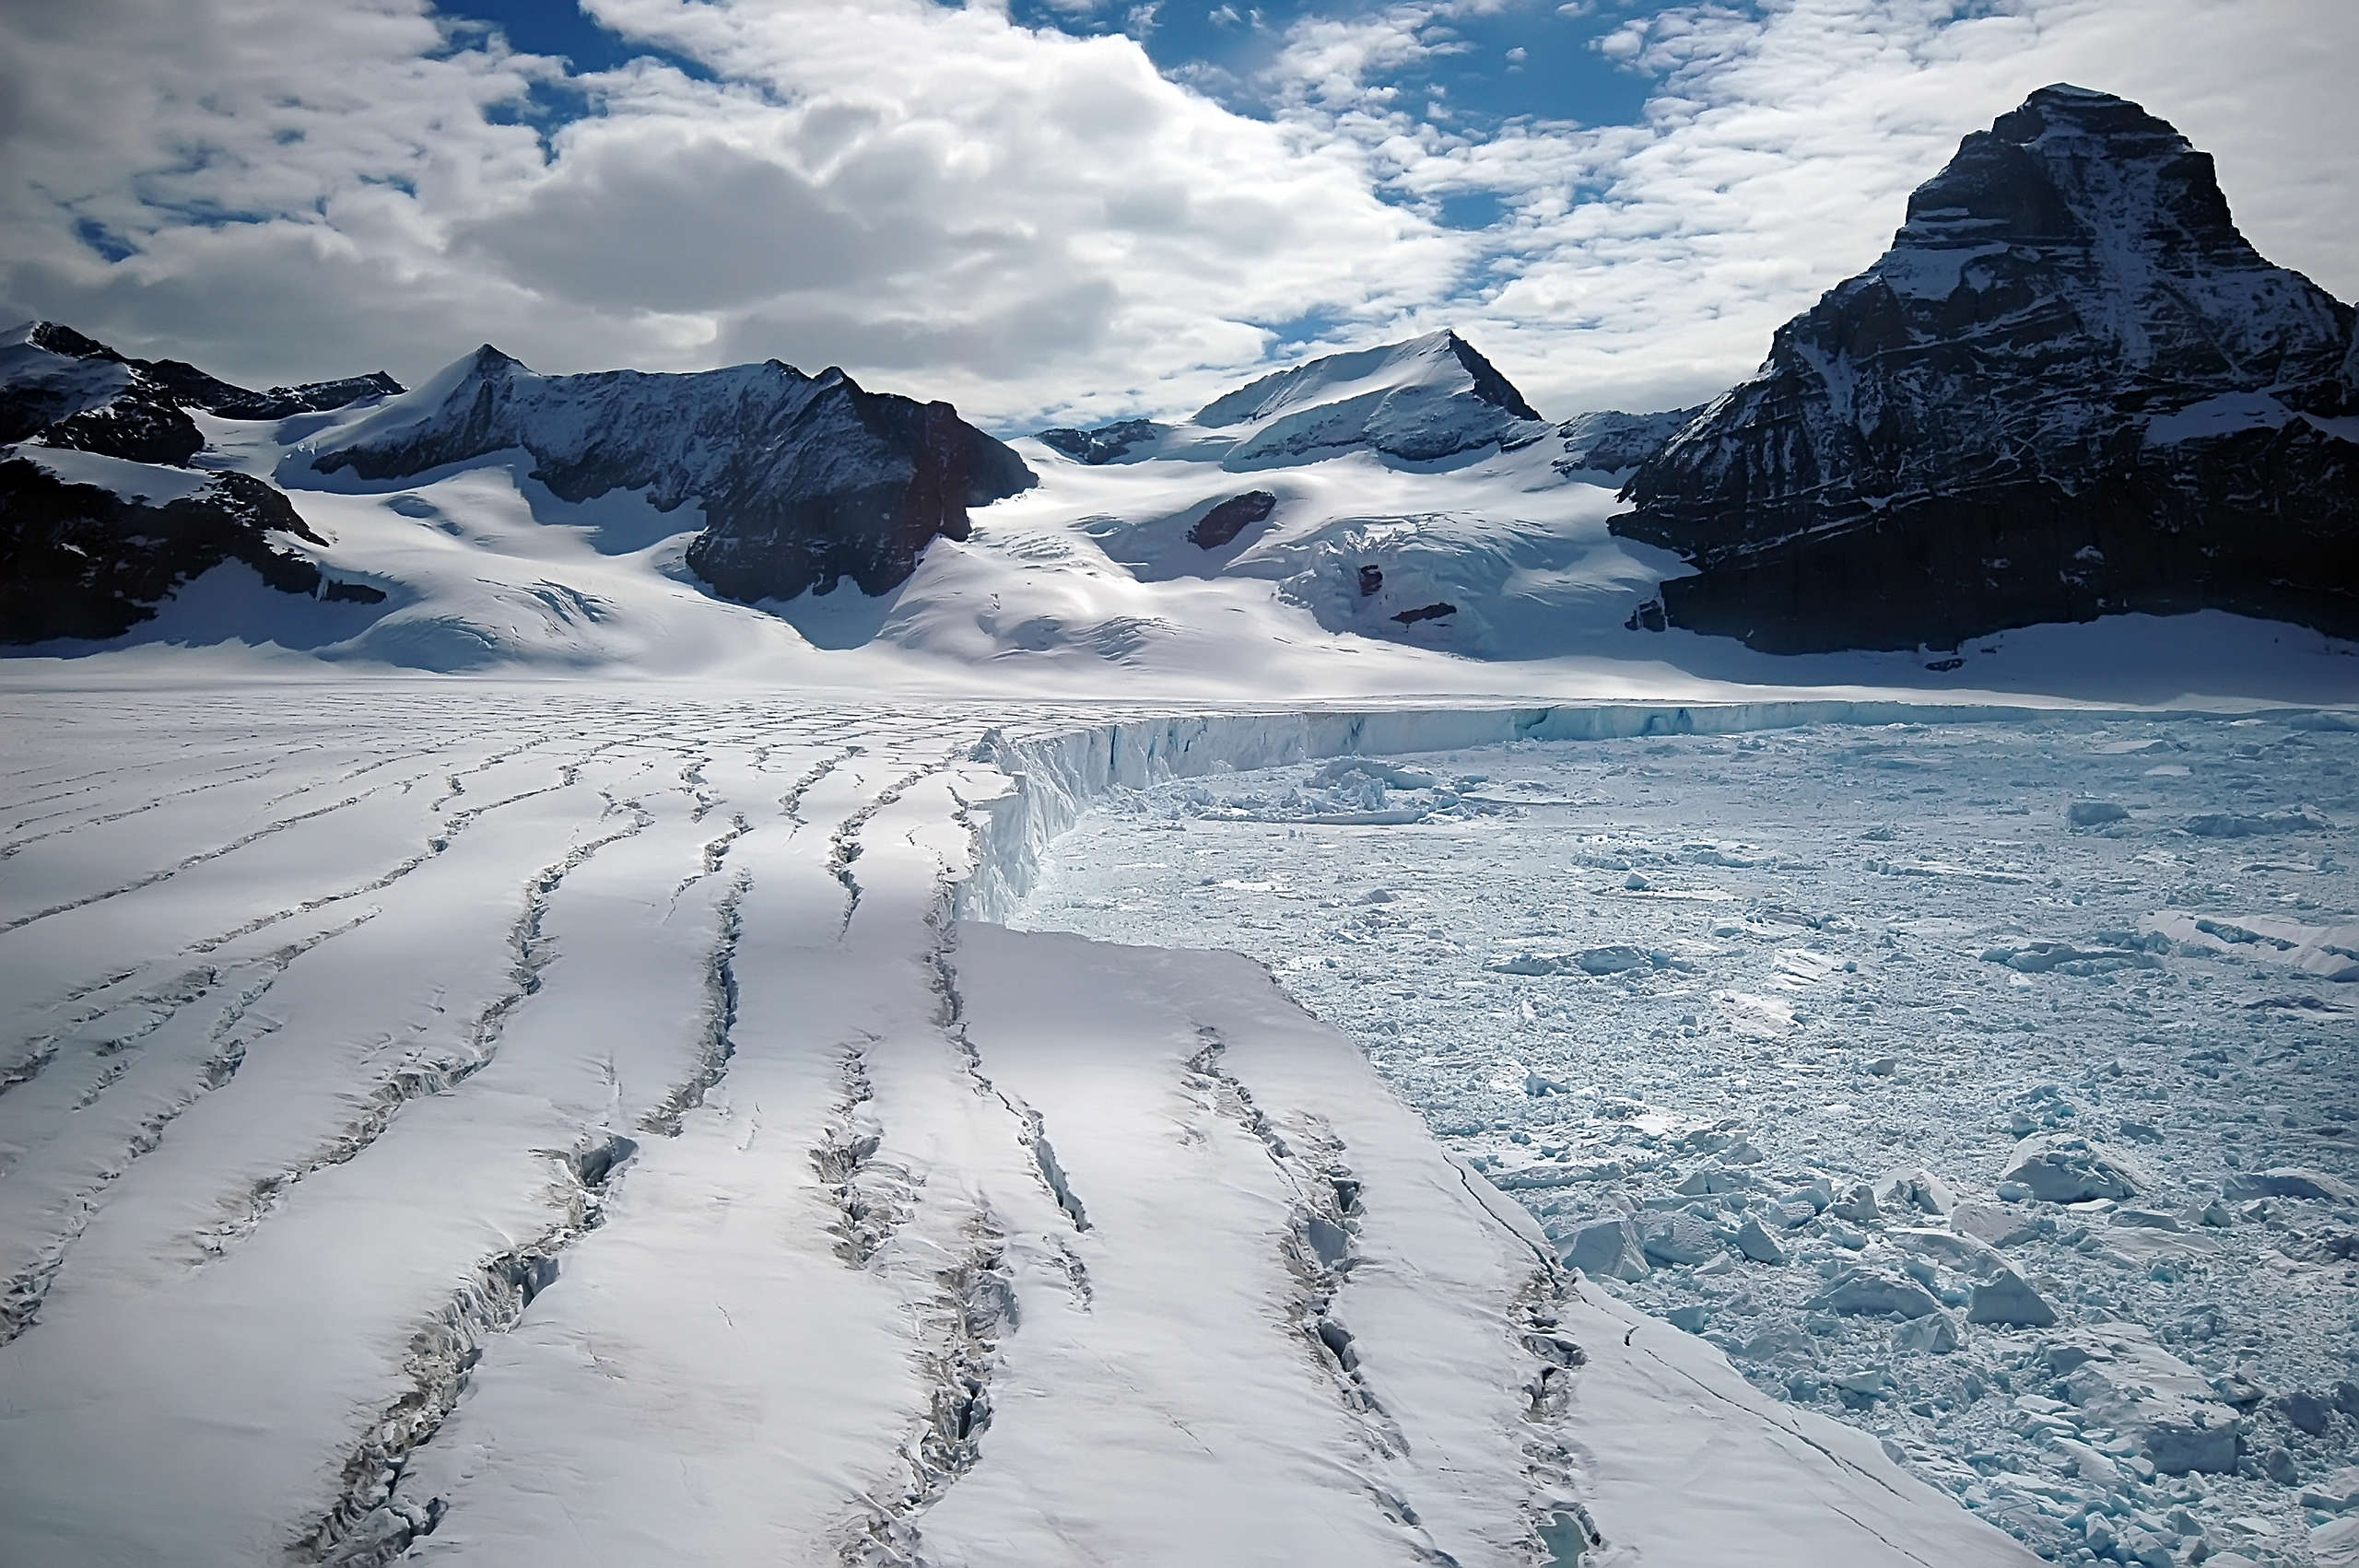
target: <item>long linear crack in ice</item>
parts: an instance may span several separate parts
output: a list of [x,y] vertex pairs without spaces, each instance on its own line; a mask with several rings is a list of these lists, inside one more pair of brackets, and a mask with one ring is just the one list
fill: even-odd
[[37,922],[143,890],[195,867],[216,860],[262,839],[298,825],[351,807],[390,787],[383,784],[329,804],[275,822],[227,843],[181,860],[173,864],[105,891],[53,905],[0,924],[0,936]]
[[[741,906],[751,884],[751,872],[740,870],[716,906],[719,935],[707,962],[706,984],[707,997],[705,1035],[691,1073],[642,1118],[641,1130],[666,1137],[678,1136],[685,1114],[703,1104],[707,1095],[724,1077],[735,1048],[734,1033],[738,1012],[739,990],[734,964],[742,931]],[[728,840],[718,840],[718,856],[726,856]],[[717,872],[718,859],[710,862]]]
[[160,1145],[168,1128],[195,1102],[233,1080],[253,1039],[276,1027],[275,1024],[252,1036],[241,1036],[238,1030],[253,1007],[299,957],[376,918],[371,909],[341,925],[327,928],[250,964],[246,986],[230,999],[208,1033],[208,1054],[198,1064],[193,1082],[163,1106],[144,1118],[118,1158],[75,1195],[65,1224],[32,1266],[0,1284],[0,1345],[14,1340],[34,1325],[45,1296],[74,1246],[102,1208],[107,1194],[136,1160]]
[[[283,759],[274,759],[258,766],[243,763],[236,766],[251,769],[229,778],[175,790],[148,800],[142,804],[62,825],[41,833],[27,835],[0,844],[0,860],[8,860],[30,845],[62,835],[111,825],[160,807],[185,797],[269,776],[283,767]],[[14,825],[19,828],[52,815],[68,814],[63,812],[23,819]],[[263,802],[265,811],[286,797],[280,796]]]
[[[605,1199],[639,1144],[618,1134],[593,1129],[566,1160],[558,1219],[534,1241],[487,1258],[413,1340],[406,1362],[411,1387],[378,1419],[346,1460],[338,1498],[296,1547],[299,1559],[349,1568],[375,1568],[391,1562],[440,1525],[446,1504],[439,1497],[414,1504],[395,1496],[411,1454],[434,1437],[455,1407],[485,1343],[517,1326],[529,1305],[557,1279],[564,1253],[603,1222]],[[706,963],[707,1016],[698,1068],[641,1122],[640,1130],[672,1138],[680,1134],[683,1120],[722,1079],[733,1056],[738,998],[734,964],[742,931],[740,907],[751,885],[751,872],[740,871],[717,906],[718,933]],[[708,874],[717,873],[739,834],[731,832],[705,846]],[[519,947],[521,969],[538,936],[537,924]],[[642,829],[651,818],[634,804]],[[510,992],[511,1007],[531,992]],[[591,851],[628,833],[583,848]]]
[[935,766],[917,768],[886,788],[840,822],[830,837],[829,873],[846,889],[847,901],[839,934],[848,933],[863,896],[863,888],[851,868],[864,851],[859,836],[870,820],[900,799],[907,790],[941,769]]
[[965,1250],[936,1276],[936,1294],[923,1310],[924,1327],[933,1344],[921,1358],[931,1388],[929,1409],[902,1452],[909,1471],[904,1488],[895,1497],[865,1497],[866,1510],[842,1532],[839,1552],[841,1568],[924,1568],[920,1519],[980,1460],[981,1440],[992,1419],[991,1390],[1001,1339],[1015,1330],[1019,1316],[1001,1226],[987,1207],[977,1211],[964,1230]]
[[440,1497],[416,1504],[395,1496],[412,1453],[434,1437],[455,1408],[487,1342],[516,1327],[534,1300],[557,1280],[565,1249],[602,1223],[610,1188],[638,1146],[625,1136],[593,1134],[556,1164],[558,1217],[539,1237],[486,1258],[412,1339],[405,1363],[409,1387],[374,1420],[344,1465],[335,1500],[292,1547],[296,1560],[344,1568],[377,1568],[396,1559],[440,1524],[447,1506]]
[[350,888],[304,900],[296,905],[252,919],[231,930],[193,943],[188,952],[208,953],[286,919],[311,912],[335,903],[383,891],[448,851],[459,835],[485,815],[525,801],[561,791],[570,785],[559,781],[451,813],[427,841],[424,850],[401,861],[387,872]]
[[[1317,1368],[1329,1381],[1371,1453],[1380,1459],[1399,1459],[1409,1452],[1406,1437],[1363,1373],[1355,1339],[1335,1310],[1358,1258],[1358,1223],[1364,1188],[1351,1171],[1344,1141],[1321,1122],[1310,1117],[1290,1139],[1258,1105],[1246,1085],[1219,1063],[1227,1045],[1215,1028],[1199,1024],[1199,1050],[1188,1059],[1186,1084],[1206,1097],[1206,1104],[1260,1143],[1289,1199],[1288,1229],[1281,1244],[1281,1258],[1295,1284],[1285,1313]],[[1450,1568],[1456,1560],[1433,1540],[1410,1500],[1375,1476],[1363,1476],[1363,1486],[1379,1512],[1403,1533],[1407,1545],[1434,1568]]]
[[812,1164],[839,1214],[830,1228],[836,1255],[851,1267],[864,1269],[908,1219],[914,1203],[914,1190],[907,1169],[876,1159],[884,1131],[873,1110],[874,1091],[866,1068],[866,1050],[879,1040],[871,1033],[843,1046],[838,1069],[840,1092],[812,1153]]
[[362,1113],[314,1154],[254,1184],[233,1216],[203,1231],[197,1238],[204,1261],[218,1258],[259,1227],[292,1188],[318,1171],[350,1162],[370,1149],[406,1104],[428,1095],[450,1092],[495,1060],[507,1017],[540,987],[542,974],[556,956],[554,941],[543,930],[551,899],[567,876],[603,848],[641,832],[656,819],[636,802],[619,802],[634,818],[631,825],[576,846],[525,883],[525,906],[510,930],[509,944],[513,956],[511,985],[479,1012],[459,1055],[407,1063],[370,1092]]

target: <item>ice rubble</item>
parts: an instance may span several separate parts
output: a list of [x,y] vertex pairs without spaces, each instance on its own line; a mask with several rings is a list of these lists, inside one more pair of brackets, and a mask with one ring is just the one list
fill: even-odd
[[[1982,724],[1503,747],[1422,756],[1400,789],[1346,763],[1218,774],[1114,792],[1058,849],[1020,919],[1104,935],[1235,946],[1265,957],[1309,1006],[1349,1029],[1447,1141],[1535,1211],[1575,1267],[1722,1348],[1757,1384],[1866,1427],[1919,1472],[2055,1560],[2333,1562],[2329,1514],[2302,1494],[2359,1457],[2359,1209],[2350,1200],[2359,1083],[2347,1059],[2346,954],[2359,946],[2349,841],[2358,752],[2334,715],[2240,720],[1989,717]],[[2221,810],[2314,825],[2260,846],[2187,825]],[[2068,805],[2085,791],[2125,804],[2123,816],[2075,827]],[[1613,948],[1649,956],[1630,965],[1521,962]],[[1319,822],[1346,805],[1385,823]]]

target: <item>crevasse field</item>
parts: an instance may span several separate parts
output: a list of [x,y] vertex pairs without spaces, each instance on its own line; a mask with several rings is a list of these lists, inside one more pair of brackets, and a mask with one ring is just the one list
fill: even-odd
[[2310,1560],[2309,1524],[2341,1517],[2359,1461],[2359,876],[2346,823],[2359,800],[2359,735],[2338,718],[2011,717],[1983,722],[1822,726],[1761,733],[1511,744],[1393,760],[1345,758],[1117,791],[1062,841],[1018,922],[1126,942],[1232,948],[1261,957],[1307,1008],[1346,1030],[1450,1149],[1532,1209],[1555,1244],[1618,1298],[1705,1337],[1761,1388],[1876,1433],[1892,1456],[2049,1558],[2177,1562],[2196,1540],[2260,1561]]

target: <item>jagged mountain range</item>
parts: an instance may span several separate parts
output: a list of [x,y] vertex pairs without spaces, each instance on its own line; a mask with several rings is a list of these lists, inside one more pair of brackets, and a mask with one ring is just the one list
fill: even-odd
[[[1135,418],[1003,443],[952,410],[773,361],[698,373],[541,376],[487,345],[408,392],[381,374],[252,392],[176,361],[137,361],[53,322],[0,340],[0,639],[114,637],[222,562],[243,562],[277,590],[380,605],[400,633],[352,644],[357,653],[450,666],[508,658],[534,638],[444,603],[402,529],[487,544],[447,489],[465,474],[499,473],[536,523],[591,527],[599,556],[633,558],[639,580],[768,607],[822,648],[881,639],[969,658],[1070,651],[1132,663],[1219,637],[1193,584],[1216,582],[1267,636],[1292,638],[1263,613],[1307,614],[1323,634],[1511,660],[1579,649],[1647,656],[1636,635],[1665,626],[1739,638],[1764,651],[1946,648],[2001,628],[2132,612],[2221,608],[2359,637],[2359,345],[2353,309],[2259,256],[2235,228],[2208,158],[2134,103],[2056,86],[1977,135],[1914,197],[1890,252],[1778,331],[1756,376],[1704,407],[1545,421],[1503,374],[1455,332],[1318,358],[1256,380],[1174,424]],[[600,657],[573,626],[628,617],[611,567],[560,582],[544,562],[497,590],[500,616],[557,614],[572,661]],[[619,504],[646,514],[627,551],[592,524]],[[547,554],[501,534],[511,558]]]

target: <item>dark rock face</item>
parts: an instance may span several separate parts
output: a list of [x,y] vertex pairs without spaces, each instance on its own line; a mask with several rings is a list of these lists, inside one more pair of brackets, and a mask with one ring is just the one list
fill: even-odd
[[1244,529],[1266,520],[1274,509],[1277,497],[1270,491],[1254,490],[1232,497],[1218,503],[1191,528],[1188,538],[1204,550],[1217,549],[1234,541]]
[[[34,322],[0,341],[0,442],[80,451],[159,469],[142,481],[139,469],[99,470],[100,478],[120,473],[132,494],[62,477],[32,459],[0,457],[0,643],[25,644],[55,638],[108,638],[152,617],[158,604],[182,584],[228,559],[243,560],[276,590],[308,596],[379,603],[385,596],[373,587],[329,582],[311,562],[271,541],[273,532],[319,544],[283,495],[262,479],[222,472],[196,483],[181,472],[205,445],[187,406],[236,418],[276,418],[401,390],[382,374],[261,393],[232,386],[181,362],[133,360],[57,322]],[[139,498],[145,493],[176,496],[162,505]]]
[[1656,455],[1670,439],[1703,412],[1703,404],[1659,413],[1634,415],[1613,411],[1579,415],[1558,425],[1556,430],[1565,452],[1551,466],[1567,478],[1582,472],[1624,473],[1634,470]]
[[2005,627],[2131,611],[2171,613],[2213,606],[2359,637],[2359,390],[2353,310],[2294,273],[2267,263],[2234,227],[2207,156],[2133,103],[2073,88],[2049,87],[1965,143],[1948,167],[1916,193],[1891,251],[1778,332],[1762,371],[1710,405],[1633,475],[1615,532],[1680,551],[1697,572],[1663,584],[1668,622],[1778,651],[1942,646]]
[[1010,449],[960,420],[951,405],[866,392],[836,369],[810,378],[778,361],[682,376],[623,371],[543,378],[487,345],[421,393],[374,413],[311,462],[323,474],[348,470],[365,480],[401,479],[510,449],[530,454],[534,476],[562,500],[580,502],[619,489],[642,490],[661,512],[699,501],[707,525],[687,551],[687,565],[722,593],[737,600],[787,599],[850,579],[866,594],[880,594],[906,579],[931,539],[968,537],[967,509],[1027,489],[1037,480]]
[[229,559],[244,561],[276,590],[308,596],[377,603],[385,596],[373,587],[325,581],[314,564],[275,544],[268,536],[277,531],[318,544],[282,494],[262,480],[234,473],[217,474],[197,493],[156,507],[105,489],[65,482],[28,459],[0,460],[0,643],[25,644],[62,638],[101,639],[117,636],[155,614],[155,606],[181,584]]
[[1058,427],[1040,431],[1036,439],[1056,451],[1088,465],[1101,465],[1121,460],[1135,449],[1153,440],[1163,433],[1165,427],[1152,421],[1141,419],[1117,422],[1086,429]]

